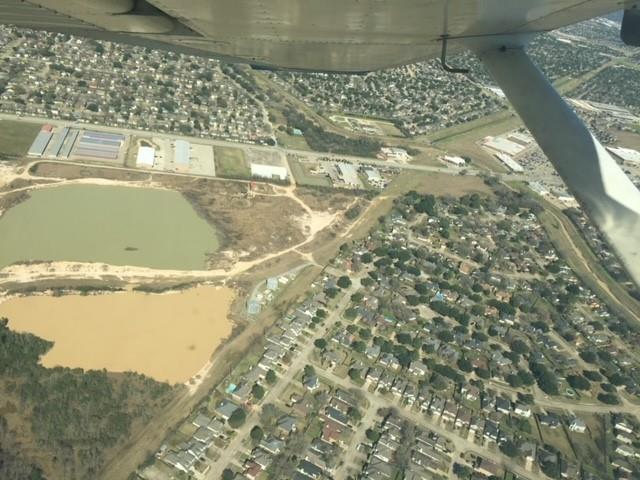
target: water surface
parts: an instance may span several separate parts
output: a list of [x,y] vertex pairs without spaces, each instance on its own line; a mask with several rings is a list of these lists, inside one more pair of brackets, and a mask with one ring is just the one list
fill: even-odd
[[30,198],[5,212],[0,218],[0,268],[19,261],[63,261],[100,262],[115,265],[140,266],[159,269],[200,270],[205,268],[207,255],[216,252],[220,244],[215,229],[199,216],[185,198],[177,192],[147,188],[87,185],[69,185],[32,191]]

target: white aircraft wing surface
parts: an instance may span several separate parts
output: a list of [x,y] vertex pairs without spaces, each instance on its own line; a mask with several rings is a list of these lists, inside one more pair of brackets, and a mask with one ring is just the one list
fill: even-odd
[[448,35],[451,49],[461,48],[460,39],[551,30],[631,6],[634,2],[625,0],[177,0],[0,0],[0,22],[157,47],[190,53],[234,58],[253,64],[303,70],[349,72],[367,71],[421,61],[439,55],[442,35]]

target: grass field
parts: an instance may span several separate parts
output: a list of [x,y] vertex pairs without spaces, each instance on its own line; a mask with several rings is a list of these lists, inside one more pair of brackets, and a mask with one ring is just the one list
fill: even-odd
[[216,146],[214,149],[214,154],[216,171],[216,175],[221,177],[240,178],[251,178],[251,173],[250,168],[244,152],[242,149],[234,147],[220,147]]
[[587,423],[588,429],[586,433],[569,432],[569,437],[579,460],[588,465],[592,468],[606,475],[607,469],[606,448],[604,448],[606,440],[603,425],[602,418],[596,415],[586,417],[580,417]]
[[415,138],[418,139],[424,139],[436,144],[447,141],[451,141],[462,135],[469,134],[473,134],[478,140],[488,135],[494,135],[508,131],[518,127],[521,123],[519,118],[512,110],[504,110],[473,121],[457,125]]
[[3,156],[8,157],[20,157],[25,156],[29,148],[40,130],[41,126],[36,124],[16,121],[2,120],[0,123],[0,160]]
[[324,176],[318,175],[312,175],[310,172],[310,164],[300,162],[296,160],[290,160],[289,162],[292,173],[296,182],[296,184],[304,186],[328,187],[332,186],[330,179]]
[[303,136],[295,136],[289,135],[285,132],[278,131],[276,134],[278,145],[284,148],[299,150],[312,151]]

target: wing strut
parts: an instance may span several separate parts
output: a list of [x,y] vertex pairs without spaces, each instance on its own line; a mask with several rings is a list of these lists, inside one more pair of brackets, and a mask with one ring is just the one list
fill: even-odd
[[581,120],[554,89],[538,68],[531,62],[523,47],[509,48],[498,46],[477,52],[489,70],[560,175],[593,222],[606,238],[636,284],[640,287],[640,193],[616,162],[590,132]]

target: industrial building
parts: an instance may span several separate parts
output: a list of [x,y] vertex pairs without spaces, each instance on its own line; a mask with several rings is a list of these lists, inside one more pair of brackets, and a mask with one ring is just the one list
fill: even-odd
[[509,139],[504,137],[487,137],[482,141],[482,145],[495,151],[500,153],[505,154],[511,157],[516,156],[524,151],[527,147]]
[[283,181],[287,179],[288,175],[288,171],[286,167],[273,165],[268,165],[255,163],[251,163],[251,176],[256,177],[270,179],[278,179]]
[[496,153],[495,156],[508,168],[513,172],[518,173],[522,173],[525,169],[519,164],[510,156],[503,153]]
[[42,129],[38,134],[28,151],[28,156],[40,158],[44,156],[45,151],[51,140],[54,134],[49,130]]
[[98,160],[117,160],[121,149],[125,139],[124,135],[93,131],[84,131],[78,141],[75,149],[73,155],[79,157],[87,157]]
[[63,147],[65,141],[71,129],[65,127],[56,133],[54,135],[47,149],[46,154],[47,157],[58,157],[60,154]]
[[636,164],[640,164],[640,152],[635,150],[621,147],[605,147],[609,152],[622,161]]
[[136,166],[142,168],[153,168],[155,163],[155,149],[151,147],[144,146],[139,147],[136,162]]

